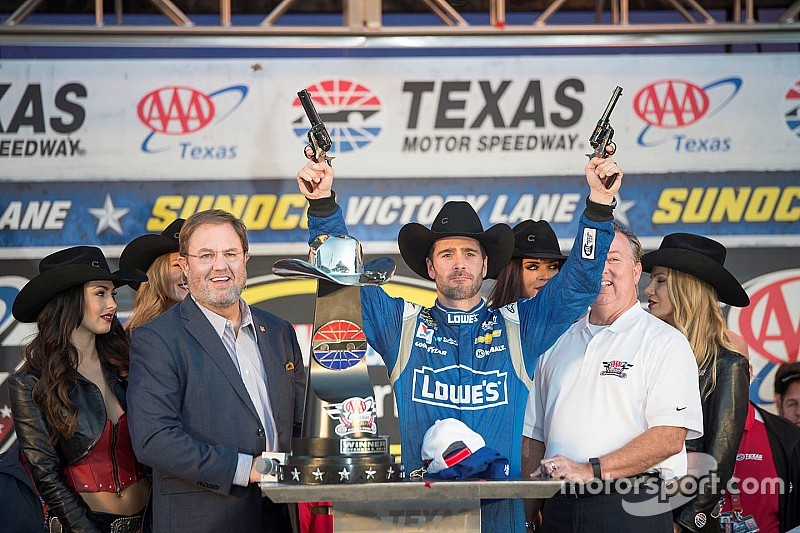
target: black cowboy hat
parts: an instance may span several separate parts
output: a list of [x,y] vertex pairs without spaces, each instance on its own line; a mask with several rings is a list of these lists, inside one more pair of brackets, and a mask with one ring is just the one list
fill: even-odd
[[558,260],[561,266],[568,259],[561,252],[557,237],[555,233],[547,221],[543,221],[526,220],[516,225],[513,229],[515,241],[515,245],[512,258],[521,258],[551,259]]
[[[122,251],[119,261],[120,268],[134,268],[146,272],[157,258],[165,254],[179,251],[178,237],[185,220],[179,217],[167,226],[161,234],[146,234],[132,240]],[[130,285],[135,290],[139,290],[140,283]]]
[[115,287],[136,282],[147,281],[146,275],[138,269],[128,268],[112,273],[105,257],[99,248],[90,246],[77,246],[58,251],[43,258],[39,264],[39,274],[30,280],[20,291],[13,302],[12,314],[18,321],[26,323],[35,322],[39,314],[48,301],[61,292],[72,287],[85,284],[86,282],[104,280],[112,281]]
[[645,272],[650,272],[656,266],[666,267],[690,274],[706,282],[714,288],[720,301],[736,307],[746,307],[750,302],[749,297],[738,281],[724,266],[726,255],[726,249],[721,243],[703,236],[684,233],[674,233],[664,237],[658,250],[645,254],[642,259],[642,267]]
[[452,201],[444,204],[429,229],[417,223],[410,223],[403,226],[398,234],[398,243],[401,255],[409,267],[416,273],[426,279],[431,279],[427,272],[426,258],[431,246],[439,239],[458,236],[473,238],[482,244],[488,257],[487,278],[494,278],[509,262],[514,246],[514,234],[507,224],[498,224],[484,231],[480,219],[472,206],[465,201]]

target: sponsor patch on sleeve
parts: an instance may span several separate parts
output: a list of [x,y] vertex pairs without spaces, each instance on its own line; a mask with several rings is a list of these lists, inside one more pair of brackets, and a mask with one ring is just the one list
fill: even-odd
[[581,257],[584,259],[595,260],[596,235],[596,228],[584,228],[582,240],[581,253]]

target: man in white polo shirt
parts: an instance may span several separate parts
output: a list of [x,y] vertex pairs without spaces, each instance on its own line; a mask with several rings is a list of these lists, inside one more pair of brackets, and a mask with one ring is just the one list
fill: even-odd
[[543,504],[543,531],[586,532],[622,531],[673,532],[672,515],[665,505],[663,513],[653,516],[633,516],[624,509],[622,503],[648,500],[653,494],[621,494],[612,489],[599,490],[599,482],[584,486],[595,479],[612,480],[627,478],[637,484],[658,474],[663,481],[686,474],[687,464],[684,440],[701,436],[703,430],[697,366],[690,345],[680,332],[642,309],[637,298],[637,285],[641,272],[641,244],[632,232],[615,224],[615,234],[603,273],[601,292],[588,313],[571,327],[540,359],[534,374],[534,387],[529,399],[524,430],[523,456],[534,476],[565,480],[575,484],[572,491],[563,491]]

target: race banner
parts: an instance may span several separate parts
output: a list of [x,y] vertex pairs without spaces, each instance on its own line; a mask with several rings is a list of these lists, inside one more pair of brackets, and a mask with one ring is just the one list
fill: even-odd
[[0,71],[0,156],[2,179],[28,181],[63,179],[116,180],[204,180],[293,177],[309,125],[295,93],[307,87],[331,135],[337,170],[351,178],[564,176],[574,174],[576,163],[588,150],[588,139],[616,84],[624,90],[611,118],[620,157],[629,172],[648,174],[735,171],[795,171],[800,169],[800,54],[734,54],[720,55],[646,55],[549,57],[536,56],[434,57],[326,58],[322,75],[318,59],[208,60],[5,60]]
[[[110,179],[100,182],[63,180],[31,183],[0,182],[0,243],[7,258],[41,254],[40,250],[83,244],[110,246],[111,255],[140,234],[160,232],[177,217],[185,218],[198,211],[213,208],[228,210],[245,221],[254,250],[266,253],[303,253],[308,237],[306,217],[307,201],[299,192],[295,180],[146,181],[115,181]],[[800,183],[796,172],[728,172],[724,173],[681,173],[668,175],[625,175],[615,214],[616,220],[634,229],[645,242],[658,244],[661,236],[673,232],[691,232],[719,238],[732,246],[800,245]],[[336,178],[335,187],[350,232],[364,244],[368,253],[389,253],[396,250],[397,233],[403,224],[414,221],[429,225],[446,200],[468,200],[478,212],[485,226],[500,223],[513,225],[525,219],[548,220],[567,246],[572,241],[588,190],[583,174],[570,177],[553,176],[543,179],[524,177],[357,180]],[[575,172],[582,172],[583,159],[572,162]]]

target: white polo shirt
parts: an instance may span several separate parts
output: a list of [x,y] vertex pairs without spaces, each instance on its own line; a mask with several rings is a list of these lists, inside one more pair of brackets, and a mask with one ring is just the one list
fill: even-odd
[[[643,310],[638,301],[609,326],[593,326],[588,323],[588,313],[571,327],[539,360],[535,372],[533,390],[529,397],[523,432],[527,436],[545,443],[547,456],[561,454],[575,461],[584,462],[621,448],[650,427],[671,426],[687,428],[689,440],[703,435],[703,422],[696,361],[688,341],[679,331]],[[655,466],[665,480],[686,474],[686,452],[684,447],[682,451]]]

